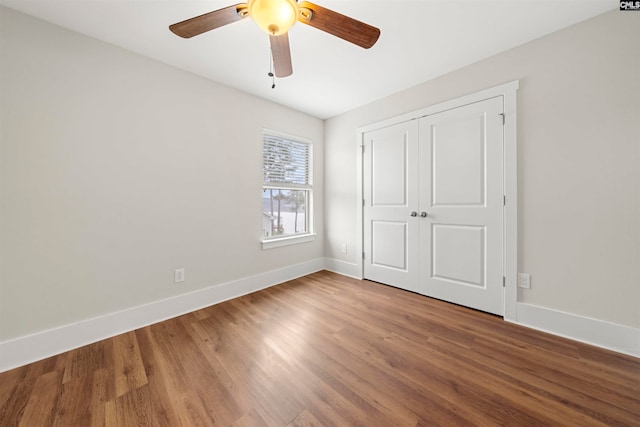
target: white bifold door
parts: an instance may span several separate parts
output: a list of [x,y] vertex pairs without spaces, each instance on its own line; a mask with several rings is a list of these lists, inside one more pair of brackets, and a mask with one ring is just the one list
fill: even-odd
[[495,314],[504,315],[503,290],[503,227],[503,105],[502,96],[364,133],[363,174],[364,278]]

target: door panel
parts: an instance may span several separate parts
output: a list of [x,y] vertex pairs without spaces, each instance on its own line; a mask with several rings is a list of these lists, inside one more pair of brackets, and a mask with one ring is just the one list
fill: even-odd
[[396,135],[387,135],[373,136],[370,142],[371,158],[372,167],[371,172],[372,185],[371,190],[371,206],[407,207],[408,188],[407,177],[409,165],[407,156],[409,139],[406,134]]
[[423,118],[420,126],[421,138],[421,210],[429,213],[425,219],[428,225],[420,228],[421,292],[426,295],[496,314],[503,315],[503,163],[502,98],[495,98]]
[[432,274],[433,278],[458,284],[481,287],[485,287],[484,267],[486,259],[484,240],[485,227],[471,226],[432,224],[432,249],[431,254]]
[[411,121],[364,134],[363,172],[364,192],[363,214],[364,234],[364,278],[392,285],[416,292],[419,287],[418,245],[419,233],[419,220],[410,213],[417,210],[419,197],[418,148],[418,122]]
[[432,177],[431,184],[432,206],[462,205],[473,206],[484,205],[485,201],[484,186],[484,156],[486,151],[484,133],[484,122],[483,117],[473,116],[456,121],[446,122],[430,125],[431,136],[431,165]]
[[371,258],[371,264],[375,266],[395,268],[403,271],[407,271],[408,237],[408,227],[406,222],[376,221],[372,221],[371,240],[372,253]]

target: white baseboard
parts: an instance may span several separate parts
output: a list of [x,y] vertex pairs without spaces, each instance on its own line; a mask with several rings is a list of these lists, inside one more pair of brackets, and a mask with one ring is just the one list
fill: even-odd
[[323,270],[325,261],[322,257],[307,262],[216,285],[203,289],[90,319],[6,341],[0,343],[0,372],[2,372],[92,343],[190,312],[227,300],[244,295],[318,271]]
[[358,264],[345,262],[340,260],[329,258],[325,258],[325,269],[336,273],[351,277],[358,279],[362,279],[362,273],[359,269]]
[[[107,338],[244,295],[324,269],[355,278],[361,278],[361,273],[356,264],[328,258],[319,258],[307,262],[212,286],[204,289],[97,317],[30,335],[6,341],[0,343],[0,372],[2,372],[86,345]],[[524,303],[517,303],[517,324],[640,358],[640,329],[580,316]]]
[[607,349],[640,358],[640,329],[559,311],[524,303],[517,303],[517,319],[515,323],[535,329]]

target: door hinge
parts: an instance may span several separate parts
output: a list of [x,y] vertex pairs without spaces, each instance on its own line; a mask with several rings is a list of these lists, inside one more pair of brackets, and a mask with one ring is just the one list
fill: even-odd
[[364,261],[365,257],[365,252],[362,252],[362,258]]
[[506,122],[506,117],[505,113],[500,113],[500,116],[502,116],[502,124],[504,125]]
[[506,206],[506,195],[503,195],[503,206]]
[[365,145],[361,145],[362,153],[366,152],[365,151]]
[[362,199],[362,206],[365,206],[366,205],[365,200],[366,199]]
[[507,277],[503,276],[503,280],[502,281],[503,287],[506,287],[506,278]]

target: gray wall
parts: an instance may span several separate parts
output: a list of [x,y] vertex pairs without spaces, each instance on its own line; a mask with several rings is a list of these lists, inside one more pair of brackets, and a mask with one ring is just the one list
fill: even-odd
[[[118,48],[0,7],[0,151],[0,260],[0,342],[264,272],[323,257],[323,121],[209,81]],[[311,139],[314,144],[315,219],[320,236],[313,242],[263,251],[260,245],[262,214],[261,134],[263,127]],[[174,268],[186,268],[186,281],[179,285],[173,283]]]
[[519,301],[574,314],[634,327],[640,327],[640,52],[637,42],[640,38],[640,14],[614,11],[589,20],[363,107],[327,120],[325,126],[325,188],[326,254],[329,259],[356,264],[356,253],[341,254],[340,248],[343,243],[356,248],[356,168],[358,153],[355,130],[359,127],[510,81],[520,79],[518,122],[519,271],[532,273],[532,290],[520,290]]

